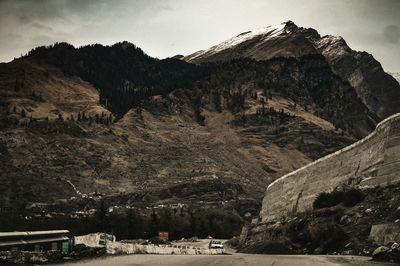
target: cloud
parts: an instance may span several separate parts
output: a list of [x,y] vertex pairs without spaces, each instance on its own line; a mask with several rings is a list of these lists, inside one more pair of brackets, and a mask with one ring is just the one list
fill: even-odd
[[400,27],[396,25],[390,25],[386,27],[385,26],[384,32],[384,36],[387,42],[395,44],[399,43],[400,39]]
[[113,1],[101,0],[0,0],[0,61],[7,61],[28,51],[32,48],[41,45],[46,45],[59,41],[65,41],[77,46],[94,43],[111,44],[124,40],[131,41],[152,55],[160,58],[180,54],[187,54],[213,45],[242,32],[292,19],[299,26],[316,28],[322,35],[329,34],[343,36],[352,48],[372,53],[389,70],[400,70],[400,56],[398,52],[400,17],[398,13],[400,9],[400,0],[359,0],[355,1],[343,0],[251,0],[117,0]]
[[60,41],[65,41],[79,46],[95,42],[106,43],[121,41],[129,30],[131,31],[140,25],[144,25],[154,18],[161,12],[169,12],[171,8],[169,4],[170,0],[161,1],[153,0],[138,0],[134,1],[124,0],[114,1],[98,0],[0,0],[0,61],[7,61],[28,51],[36,46],[45,45]]

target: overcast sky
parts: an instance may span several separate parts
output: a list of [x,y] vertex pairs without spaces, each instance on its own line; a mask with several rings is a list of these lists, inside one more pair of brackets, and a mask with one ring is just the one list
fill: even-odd
[[373,54],[376,59],[381,62],[386,71],[400,71],[400,0],[250,0],[116,0],[112,1],[98,0],[0,0],[0,62],[6,62],[25,53],[33,47],[64,41],[77,46],[96,43],[109,44],[125,40],[132,42],[154,57],[163,58],[179,54],[185,55],[218,43],[245,31],[283,22],[292,19],[298,26],[316,28],[322,36],[327,34],[343,36],[352,49],[366,51]]

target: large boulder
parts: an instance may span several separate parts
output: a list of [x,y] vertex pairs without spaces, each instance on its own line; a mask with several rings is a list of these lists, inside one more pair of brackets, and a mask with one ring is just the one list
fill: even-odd
[[387,258],[389,250],[391,249],[385,246],[380,246],[374,250],[372,254],[372,258],[375,260],[385,260]]
[[369,237],[370,240],[379,245],[387,245],[391,243],[400,243],[400,224],[398,223],[386,223],[384,224],[380,224],[372,225]]

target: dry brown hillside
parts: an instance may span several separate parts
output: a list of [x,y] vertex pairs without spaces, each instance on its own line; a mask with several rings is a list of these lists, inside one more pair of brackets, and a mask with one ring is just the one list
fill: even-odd
[[[246,102],[246,114],[249,118],[244,126],[241,121],[241,117],[228,111],[216,112],[205,106],[201,112],[205,118],[204,126],[195,121],[190,101],[178,90],[165,96],[153,96],[144,106],[132,109],[121,118],[108,125],[95,122],[95,114],[108,116],[108,111],[98,103],[98,91],[77,77],[67,77],[54,67],[24,64],[1,65],[1,88],[3,113],[9,124],[1,132],[3,162],[9,166],[2,176],[3,203],[12,204],[12,193],[16,202],[53,202],[54,200],[98,192],[106,194],[135,192],[143,190],[156,190],[184,183],[192,184],[199,181],[219,179],[240,184],[247,195],[258,200],[262,197],[266,185],[276,178],[301,166],[324,154],[328,153],[356,140],[337,129],[329,122],[298,106],[291,100],[276,95],[267,101],[267,106],[283,112],[271,113],[271,117],[285,116],[285,122],[273,124],[262,124],[252,120],[261,106],[260,101],[249,98]],[[78,113],[84,113],[94,121],[77,121]],[[25,74],[25,82],[16,89],[16,79]],[[21,114],[22,110],[26,111],[25,118]],[[58,114],[62,114],[63,120],[58,119]]]
[[[0,201],[2,210],[6,213],[0,223],[5,226],[3,230],[30,230],[34,228],[49,228],[62,225],[74,231],[84,232],[94,230],[112,231],[118,227],[120,237],[130,225],[115,225],[114,223],[135,220],[115,218],[111,215],[135,215],[143,220],[143,228],[139,227],[131,237],[151,237],[158,229],[171,230],[176,237],[200,234],[216,234],[220,237],[229,237],[239,233],[243,222],[258,214],[262,197],[268,184],[277,178],[314,160],[348,145],[369,132],[373,115],[369,113],[348,84],[333,74],[322,57],[305,57],[298,60],[278,59],[264,62],[242,61],[198,67],[178,60],[153,61],[146,80],[135,72],[126,73],[132,79],[119,82],[110,64],[79,60],[71,56],[76,62],[67,61],[60,67],[29,57],[0,65]],[[172,65],[179,75],[164,81],[168,88],[150,86],[164,75],[156,68],[171,70]],[[181,82],[178,76],[189,71],[197,74]],[[75,62],[81,69],[73,74]],[[116,51],[127,48],[111,47]],[[149,86],[137,85],[139,81]]]

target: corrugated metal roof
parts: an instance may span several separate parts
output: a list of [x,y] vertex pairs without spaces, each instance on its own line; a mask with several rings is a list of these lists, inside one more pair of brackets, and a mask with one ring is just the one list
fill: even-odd
[[62,234],[66,234],[70,232],[67,230],[49,230],[47,231],[28,231],[27,234],[30,235],[49,235]]
[[19,236],[26,236],[28,235],[27,232],[0,232],[0,238],[3,237]]
[[47,231],[36,231],[18,232],[0,232],[0,238],[3,237],[19,237],[17,236],[24,237],[41,235],[47,235],[66,234],[70,232],[67,230],[49,230]]

